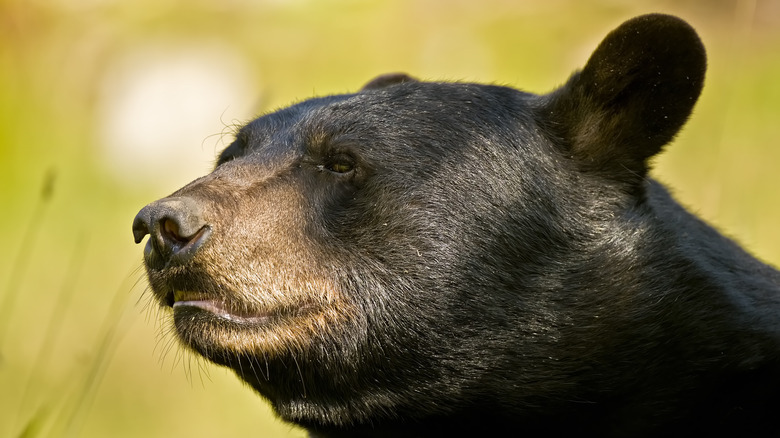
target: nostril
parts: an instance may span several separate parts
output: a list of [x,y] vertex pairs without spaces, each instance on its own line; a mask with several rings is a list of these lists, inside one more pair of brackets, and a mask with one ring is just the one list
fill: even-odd
[[164,241],[161,246],[170,249],[174,255],[190,247],[199,246],[206,235],[210,233],[210,228],[205,225],[202,226],[189,235],[183,235],[178,221],[174,218],[163,218],[159,226],[160,234],[159,238]]
[[165,219],[161,227],[161,238],[166,242],[161,246],[163,254],[171,261],[178,263],[183,263],[189,260],[195,253],[207,240],[211,233],[211,229],[208,225],[204,225],[193,234],[188,236],[184,236],[180,235],[180,229],[177,223],[172,220]]
[[180,236],[179,232],[179,228],[178,224],[174,221],[167,218],[163,220],[163,224],[162,229],[165,237],[166,237],[173,241],[185,242],[188,240]]
[[138,214],[133,223],[133,231],[135,240],[138,244],[148,233],[150,237],[147,247],[147,257],[156,258],[161,257],[161,261],[183,263],[189,260],[195,252],[207,239],[211,233],[211,228],[202,217],[202,207],[197,201],[191,198],[167,198],[145,206]]
[[164,222],[164,230],[173,236],[178,236],[178,225],[173,221],[169,219],[165,219]]

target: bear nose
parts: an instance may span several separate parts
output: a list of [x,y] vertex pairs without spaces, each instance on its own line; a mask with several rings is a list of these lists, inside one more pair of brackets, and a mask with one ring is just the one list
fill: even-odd
[[145,250],[145,255],[148,262],[158,255],[165,264],[173,263],[182,264],[190,260],[198,249],[207,241],[211,233],[211,227],[203,218],[203,210],[201,204],[192,198],[182,197],[160,199],[142,208],[134,219],[132,228],[135,242],[139,244],[147,233],[150,237]]

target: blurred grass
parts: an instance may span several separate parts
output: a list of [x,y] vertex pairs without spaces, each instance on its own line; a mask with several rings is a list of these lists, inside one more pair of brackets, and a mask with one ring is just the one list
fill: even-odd
[[[140,248],[133,245],[129,225],[138,208],[184,184],[192,176],[181,174],[174,183],[165,178],[119,179],[100,157],[105,146],[96,133],[101,114],[102,79],[120,54],[160,41],[214,40],[242,55],[257,84],[256,106],[245,117],[317,94],[351,91],[383,71],[405,71],[424,79],[458,79],[509,84],[534,92],[546,92],[564,81],[570,72],[581,65],[606,32],[631,16],[656,10],[681,15],[698,29],[708,49],[710,65],[704,94],[685,130],[656,162],[655,175],[672,186],[681,201],[771,264],[780,265],[780,193],[779,150],[780,122],[780,10],[776,1],[604,1],[548,0],[528,3],[505,0],[266,1],[80,0],[0,0],[0,243],[0,436],[303,436],[301,431],[274,419],[267,404],[226,371],[200,362],[173,346],[156,311],[147,309]],[[44,188],[49,174],[54,176],[48,198]],[[192,151],[207,149],[203,144],[192,144]]]

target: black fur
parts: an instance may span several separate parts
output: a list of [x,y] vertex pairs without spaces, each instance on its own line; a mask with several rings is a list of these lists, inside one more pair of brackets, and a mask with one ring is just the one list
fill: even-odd
[[[233,313],[246,316],[269,298],[253,284],[238,288],[258,274],[248,267],[289,252],[313,261],[277,272],[282,285],[319,277],[334,287],[341,316],[307,338],[298,338],[310,310],[328,306],[325,300],[270,313],[260,324],[213,313],[199,305],[175,307],[174,321],[184,343],[214,362],[228,366],[267,399],[282,418],[308,428],[314,436],[488,436],[511,431],[511,435],[650,436],[726,433],[743,436],[777,436],[780,424],[780,275],[680,207],[658,183],[647,177],[648,161],[682,128],[703,86],[705,52],[695,32],[678,18],[652,14],[630,20],[608,35],[581,72],[552,94],[539,96],[504,87],[459,83],[426,83],[398,74],[379,77],[358,93],[311,99],[248,123],[223,153],[214,172],[171,195],[199,207],[170,215],[171,203],[149,205],[135,221],[136,239],[152,234],[145,254],[151,284],[161,304],[172,305],[179,290],[195,291]],[[233,341],[260,333],[295,339],[283,348],[237,352]],[[279,207],[253,212],[255,202],[275,203],[272,193],[281,193]],[[190,232],[178,232],[164,221],[182,221]],[[256,224],[258,231],[247,232],[235,223]],[[191,237],[200,226],[210,232],[203,237]],[[285,227],[302,230],[288,238]]]

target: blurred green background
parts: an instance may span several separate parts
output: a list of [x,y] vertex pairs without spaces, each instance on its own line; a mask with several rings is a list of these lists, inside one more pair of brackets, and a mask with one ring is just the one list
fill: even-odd
[[246,0],[0,0],[0,349],[0,436],[63,436],[112,437],[302,436],[304,432],[275,419],[264,401],[242,386],[233,375],[181,351],[168,333],[159,311],[150,305],[141,263],[142,248],[133,244],[129,225],[144,204],[167,194],[209,169],[217,152],[230,140],[231,127],[258,114],[313,95],[353,91],[380,72],[405,71],[421,78],[495,82],[541,93],[560,85],[574,69],[582,65],[601,38],[622,21],[643,12],[668,12],[686,18],[700,33],[708,49],[710,67],[704,93],[688,126],[657,162],[653,174],[673,187],[678,199],[768,262],[780,264],[780,171],[780,0],[656,1],[388,0],[384,1]]

